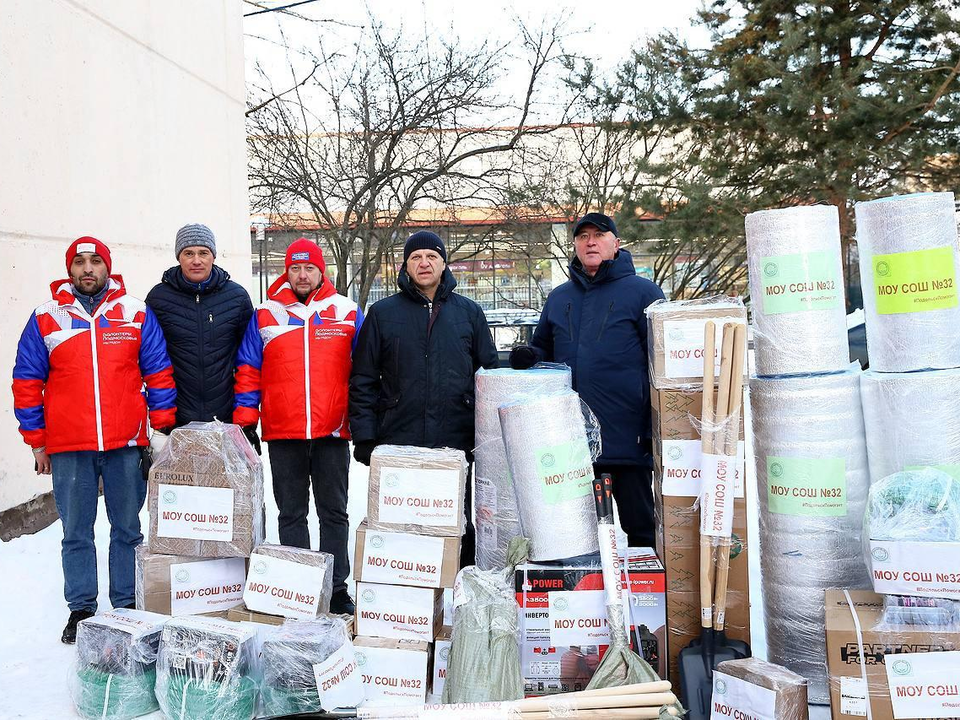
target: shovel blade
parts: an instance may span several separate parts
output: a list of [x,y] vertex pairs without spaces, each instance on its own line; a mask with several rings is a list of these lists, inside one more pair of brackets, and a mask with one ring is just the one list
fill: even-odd
[[[711,715],[712,689],[713,684],[712,677],[707,671],[704,656],[704,647],[699,641],[695,641],[681,651],[678,658],[681,702],[688,711],[687,720],[709,720]],[[713,651],[712,671],[720,662],[741,658],[734,649],[726,645],[717,645]]]

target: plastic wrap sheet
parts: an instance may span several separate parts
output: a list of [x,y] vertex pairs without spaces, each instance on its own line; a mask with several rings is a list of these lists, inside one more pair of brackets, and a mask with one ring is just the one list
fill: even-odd
[[246,573],[246,560],[242,558],[203,559],[150,553],[145,543],[136,548],[135,575],[135,593],[137,609],[177,616],[199,614],[225,617],[230,608],[241,601]]
[[432,449],[413,446],[379,445],[372,452],[370,465],[367,522],[370,529],[436,536],[462,536],[465,524],[464,509],[464,493],[468,467],[465,454],[459,450],[448,448]]
[[[934,466],[960,477],[960,369],[908,373],[892,373],[864,372],[861,379],[861,388],[871,479],[874,483],[895,472],[922,466]],[[960,336],[960,325],[951,331]]]
[[824,590],[831,587],[869,587],[869,580],[858,542],[869,485],[869,477],[859,392],[860,368],[853,364],[846,372],[828,375],[771,379],[751,378],[750,387],[758,493],[760,501],[760,531],[764,605],[769,659],[809,678],[810,702],[828,703],[829,693],[825,663]]
[[[315,620],[291,620],[264,639],[262,647],[263,677],[261,688],[261,716],[273,716],[327,710],[339,707],[355,706],[364,700],[363,690],[346,624],[341,618],[324,616]],[[351,687],[326,708],[321,705],[320,692],[326,692],[330,686],[326,681],[335,676],[340,681],[331,684],[339,689],[352,680]],[[318,692],[318,676],[325,689]]]
[[[762,720],[805,720],[809,717],[806,678],[786,668],[754,657],[724,661],[717,666],[714,676],[713,701],[732,708],[732,716]],[[773,692],[773,697],[762,691]],[[759,718],[757,713],[764,713]]]
[[218,619],[201,617],[186,617],[169,620],[162,632],[157,663],[156,697],[165,716],[177,720],[250,720],[255,717],[259,686],[261,678],[259,655],[260,648],[256,631],[249,626]]
[[[249,610],[305,619],[329,612],[332,595],[334,558],[332,554],[293,547],[271,544],[260,544],[250,557],[250,567],[243,595],[244,603]],[[271,560],[283,561],[278,563]]]
[[960,261],[953,193],[921,193],[859,203],[855,207],[861,279],[866,320],[866,334],[871,369],[882,372],[899,372],[960,367],[960,307],[957,294],[958,268]]
[[772,376],[843,371],[849,363],[838,212],[835,206],[806,206],[749,213],[745,218],[746,241],[752,303],[756,373],[760,376]]
[[261,462],[238,426],[218,422],[202,423],[194,422],[174,430],[150,470],[148,486],[148,506],[150,518],[149,549],[154,553],[204,558],[229,557],[248,557],[255,546],[264,540],[263,474]]
[[476,553],[477,567],[486,570],[503,567],[506,562],[506,550],[510,540],[521,533],[516,497],[507,462],[498,412],[499,406],[515,395],[526,392],[553,392],[571,387],[571,370],[565,366],[538,365],[528,370],[496,369],[479,369],[475,378],[476,394],[476,447],[474,451]]
[[122,720],[148,714],[158,709],[155,693],[157,651],[163,624],[170,618],[160,614],[124,609],[116,609],[82,621],[78,625],[76,648],[77,652],[75,670],[70,687],[76,709],[81,717],[99,720]]
[[[713,321],[719,329],[727,322],[746,324],[747,320],[746,310],[741,299],[723,296],[713,296],[694,300],[656,301],[645,310],[648,323],[648,356],[650,381],[656,389],[679,388],[701,389],[703,381],[704,324],[708,321]],[[719,377],[719,360],[721,343],[718,338],[715,352],[717,361],[716,376]]]
[[530,559],[534,561],[553,560],[598,552],[597,524],[592,491],[594,477],[592,464],[600,452],[600,430],[595,418],[588,410],[586,418],[579,395],[571,390],[547,394],[535,393],[514,399],[498,408],[508,464],[514,484],[523,535],[530,539]]

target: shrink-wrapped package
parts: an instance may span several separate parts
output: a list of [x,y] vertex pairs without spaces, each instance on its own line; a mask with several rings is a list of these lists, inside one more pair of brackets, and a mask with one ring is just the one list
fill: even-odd
[[332,595],[334,558],[331,554],[293,547],[269,544],[260,544],[250,557],[249,570],[243,592],[243,602],[249,610],[292,618],[311,619],[328,612]]
[[195,422],[174,430],[150,470],[148,484],[148,506],[150,518],[149,549],[154,553],[200,558],[248,557],[256,545],[264,540],[263,478],[261,462],[238,426],[216,422],[206,423]]
[[206,559],[154,554],[143,543],[136,550],[135,583],[136,605],[138,609],[175,616],[199,614],[225,617],[228,610],[242,600],[247,564],[245,558],[226,558]]
[[713,675],[713,698],[714,716],[754,720],[807,720],[809,716],[806,679],[784,667],[752,657],[743,659],[723,661],[718,665]]

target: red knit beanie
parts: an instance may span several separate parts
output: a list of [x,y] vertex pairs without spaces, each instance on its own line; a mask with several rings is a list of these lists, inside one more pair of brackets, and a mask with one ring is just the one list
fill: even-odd
[[85,236],[77,239],[69,246],[66,252],[66,268],[69,276],[72,264],[76,256],[82,253],[94,253],[100,256],[104,262],[107,268],[108,274],[112,273],[111,255],[109,250],[106,245],[94,237],[89,236]]
[[316,242],[303,238],[299,238],[292,243],[287,249],[285,263],[285,271],[289,271],[290,265],[301,263],[307,263],[315,265],[320,269],[321,275],[325,274],[325,263],[321,249]]

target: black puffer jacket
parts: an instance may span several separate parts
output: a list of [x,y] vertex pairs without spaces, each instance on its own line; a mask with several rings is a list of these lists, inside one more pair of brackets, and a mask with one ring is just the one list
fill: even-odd
[[207,282],[200,285],[186,281],[178,265],[165,271],[161,282],[152,289],[145,301],[154,312],[163,331],[173,368],[178,394],[176,425],[180,426],[192,421],[210,421],[216,418],[224,422],[231,422],[234,404],[234,374],[236,353],[253,311],[251,300],[243,287],[229,279],[229,273],[215,265]]
[[361,328],[352,366],[349,415],[352,437],[356,443],[368,441],[426,447],[451,447],[470,452],[474,444],[474,373],[481,367],[497,367],[497,354],[484,313],[477,303],[453,292],[456,282],[449,270],[445,269],[433,303],[419,292],[403,268],[398,279],[400,292],[377,302],[370,309]]

